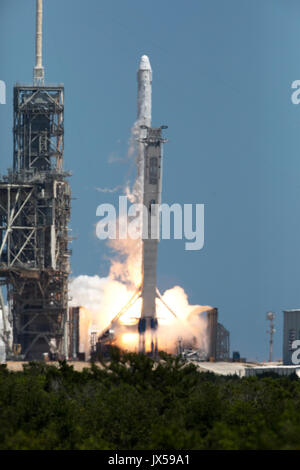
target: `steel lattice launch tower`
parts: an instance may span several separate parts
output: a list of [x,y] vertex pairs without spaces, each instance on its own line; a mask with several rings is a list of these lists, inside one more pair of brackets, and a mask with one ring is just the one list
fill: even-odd
[[66,179],[70,174],[64,172],[64,85],[45,86],[44,81],[44,69],[42,63],[42,0],[36,0],[36,61],[33,85],[15,85],[14,90],[14,147],[13,168],[0,182],[0,271],[1,285],[7,287],[8,299],[13,319],[13,341],[16,351],[25,359],[42,359],[43,353],[50,352],[61,357],[66,353],[65,333],[67,316],[69,260],[70,252],[68,248],[68,224],[70,216],[70,187]]

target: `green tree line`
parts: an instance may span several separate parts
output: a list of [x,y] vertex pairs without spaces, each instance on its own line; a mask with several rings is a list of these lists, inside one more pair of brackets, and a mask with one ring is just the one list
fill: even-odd
[[81,372],[75,371],[73,366],[61,361],[59,367],[44,363],[28,363],[22,372],[10,372],[5,365],[0,366],[0,450],[30,449],[43,450],[68,449],[98,449],[123,450],[160,449],[164,450],[221,449],[300,449],[300,381],[296,376],[282,377],[274,375],[244,378],[233,376],[220,376],[207,372],[199,372],[195,366],[163,353],[160,361],[156,362],[143,354],[123,353],[114,348],[110,363],[93,364]]

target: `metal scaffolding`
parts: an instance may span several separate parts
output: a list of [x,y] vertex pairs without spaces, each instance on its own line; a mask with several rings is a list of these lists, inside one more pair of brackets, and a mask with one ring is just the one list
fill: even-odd
[[14,89],[14,147],[13,170],[9,171],[7,176],[0,180],[0,284],[7,287],[8,298],[12,306],[13,328],[13,343],[21,345],[21,356],[27,359],[41,359],[44,353],[51,353],[57,356],[63,356],[66,350],[63,340],[67,318],[67,294],[70,250],[68,248],[68,224],[70,216],[70,187],[66,179],[70,174],[63,171],[64,125],[64,86],[28,86],[16,85]]

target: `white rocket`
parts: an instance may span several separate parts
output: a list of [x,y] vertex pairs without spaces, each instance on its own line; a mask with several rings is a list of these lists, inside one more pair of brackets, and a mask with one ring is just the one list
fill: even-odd
[[140,126],[140,135],[138,153],[138,164],[141,168],[141,173],[143,193],[142,201],[148,212],[147,228],[143,227],[142,266],[142,284],[141,288],[142,306],[141,316],[138,326],[140,340],[139,345],[140,352],[145,352],[145,335],[150,331],[150,341],[152,355],[157,351],[157,343],[156,332],[157,328],[156,303],[157,292],[156,279],[157,259],[159,228],[159,212],[156,207],[161,203],[162,163],[162,147],[161,143],[165,141],[161,136],[161,128],[151,128],[152,70],[148,56],[143,55],[141,58],[138,73],[138,123]]
[[[163,126],[156,128],[151,127],[152,70],[149,59],[145,54],[140,60],[137,76],[138,83],[137,116],[135,127],[138,142],[137,169],[138,175],[137,179],[138,199],[145,206],[148,216],[147,227],[143,226],[142,253],[142,283],[132,297],[111,322],[100,337],[98,341],[106,341],[111,329],[120,331],[119,319],[141,296],[142,304],[141,316],[138,323],[139,341],[139,351],[143,353],[151,351],[152,356],[156,356],[157,348],[157,328],[156,301],[157,297],[169,308],[163,301],[157,289],[156,281],[157,256],[159,236],[159,219],[160,215],[157,206],[161,204],[162,172],[162,143],[166,142],[162,135]],[[170,309],[171,313],[175,315]]]

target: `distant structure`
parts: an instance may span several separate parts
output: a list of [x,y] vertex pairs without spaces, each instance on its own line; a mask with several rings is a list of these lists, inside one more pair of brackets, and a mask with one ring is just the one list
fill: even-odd
[[267,317],[267,321],[271,322],[270,323],[269,330],[266,332],[270,335],[269,346],[269,362],[272,362],[273,348],[273,338],[275,331],[274,325],[275,315],[273,312],[268,312]]
[[217,308],[211,308],[213,309],[207,311],[207,330],[208,346],[207,351],[208,359],[215,360],[216,360],[217,354],[217,332],[218,316],[218,312]]
[[230,356],[230,334],[228,330],[220,323],[218,323],[217,326],[217,349],[216,360],[219,361],[228,361]]
[[71,174],[64,172],[64,85],[45,85],[42,61],[42,0],[36,0],[36,64],[34,68],[33,85],[15,85],[14,90],[14,145],[13,168],[0,182],[0,285],[6,287],[13,320],[13,337],[14,349],[24,360],[40,360],[46,352],[58,357],[67,356],[66,326],[67,318],[69,260],[70,252],[68,248],[68,224],[70,216],[70,187],[66,179]]
[[292,359],[292,355],[294,350],[296,350],[292,348],[294,340],[300,340],[300,309],[296,309],[292,310],[286,310],[283,312],[284,316],[283,333],[283,365],[293,365]]
[[207,359],[213,361],[225,361],[229,360],[230,353],[229,332],[222,324],[218,323],[218,308],[213,308],[207,311],[207,332],[208,344]]
[[80,307],[69,307],[69,315],[68,322],[69,326],[68,331],[68,357],[73,360],[75,360],[78,358],[79,350],[79,333],[80,329],[79,325],[80,319]]

